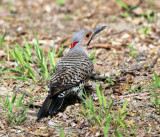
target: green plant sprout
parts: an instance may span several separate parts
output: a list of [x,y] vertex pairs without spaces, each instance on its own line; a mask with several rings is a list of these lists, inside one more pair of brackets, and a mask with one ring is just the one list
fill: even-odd
[[10,124],[15,125],[21,125],[23,121],[24,122],[27,118],[26,113],[29,108],[29,107],[34,101],[38,99],[38,97],[32,100],[30,100],[26,108],[23,102],[22,102],[24,98],[25,94],[25,93],[24,91],[23,95],[19,95],[18,99],[16,99],[17,95],[18,94],[13,93],[11,102],[10,100],[8,94],[4,102],[0,96],[0,100],[2,104],[3,108],[5,111],[5,115]]

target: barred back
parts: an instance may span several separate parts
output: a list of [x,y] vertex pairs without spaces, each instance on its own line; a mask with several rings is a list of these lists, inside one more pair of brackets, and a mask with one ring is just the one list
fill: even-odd
[[86,80],[91,74],[93,70],[93,64],[92,62],[86,54],[86,53],[83,52],[78,50],[76,50],[69,52],[66,56],[62,57],[62,58],[58,63],[55,68],[53,74],[51,78],[50,85],[49,83],[50,93],[51,95],[55,95],[56,94],[75,86],[79,85],[79,83]]

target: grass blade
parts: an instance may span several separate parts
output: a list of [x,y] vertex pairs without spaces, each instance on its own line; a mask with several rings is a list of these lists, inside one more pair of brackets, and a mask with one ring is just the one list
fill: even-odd
[[111,115],[107,118],[106,124],[104,126],[104,136],[107,137],[110,125],[111,119],[112,118]]
[[0,50],[1,48],[3,43],[6,35],[8,33],[5,32],[2,36],[0,40]]
[[63,52],[65,49],[66,48],[63,48],[65,43],[64,42],[59,51],[60,52],[58,52],[56,57],[60,57],[60,56]]
[[99,100],[100,106],[102,103],[102,99],[100,87],[101,85],[98,87],[96,84],[96,89],[98,98]]
[[155,81],[158,87],[160,88],[160,80],[157,74],[154,72],[154,75]]

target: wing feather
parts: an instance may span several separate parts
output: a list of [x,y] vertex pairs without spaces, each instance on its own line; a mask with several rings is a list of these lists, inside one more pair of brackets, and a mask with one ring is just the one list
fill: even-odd
[[50,88],[51,95],[54,95],[68,89],[77,85],[82,81],[86,80],[91,74],[93,70],[93,64],[91,60],[89,58],[84,52],[78,51],[72,51],[74,52],[70,53],[63,57],[62,58],[58,63],[55,68],[49,84]]

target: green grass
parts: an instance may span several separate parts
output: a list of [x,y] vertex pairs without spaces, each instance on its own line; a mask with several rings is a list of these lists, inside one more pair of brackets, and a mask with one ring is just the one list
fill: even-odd
[[130,54],[131,56],[135,56],[139,53],[135,50],[134,49],[134,44],[130,44],[130,45],[126,47],[130,49],[129,55]]
[[91,53],[89,57],[92,61],[92,63],[95,63],[99,60],[95,60],[95,57],[96,53],[95,50],[92,54]]
[[153,3],[154,0],[148,0],[149,3]]
[[144,88],[144,86],[142,85],[137,85],[136,87],[132,89],[129,89],[125,92],[134,93],[139,92],[143,92]]
[[84,120],[88,121],[90,129],[91,128],[93,127],[97,129],[97,132],[99,129],[102,130],[104,136],[107,136],[110,129],[114,127],[114,135],[118,135],[121,136],[122,134],[120,129],[127,130],[127,127],[125,121],[126,116],[127,112],[125,110],[127,106],[127,101],[124,103],[122,108],[120,112],[118,112],[118,115],[116,112],[112,111],[113,103],[113,101],[110,97],[110,101],[108,103],[105,96],[102,92],[102,86],[100,85],[101,86],[96,86],[96,91],[98,98],[98,105],[94,105],[93,101],[90,95],[89,97],[85,94],[83,94],[85,98],[83,101],[84,101],[84,104],[82,104],[82,112],[79,114],[81,115],[86,119]]
[[59,128],[60,135],[61,137],[65,137],[65,134],[61,128]]
[[2,46],[6,35],[8,33],[5,32],[0,39],[0,50]]
[[65,13],[65,18],[71,20],[72,18],[71,14],[67,13],[66,15]]
[[116,17],[112,17],[108,20],[113,23],[114,22],[116,22],[117,18]]
[[[122,1],[120,0],[114,0],[122,7],[124,7],[122,8],[126,11],[122,13],[121,16],[124,17],[130,17],[135,14],[132,14],[132,10],[138,7],[140,5],[133,5],[129,6]],[[146,18],[149,23],[152,23],[157,21],[157,14],[155,10],[154,11],[151,5],[149,8],[148,6],[148,9],[147,9],[145,14],[141,15],[140,16],[140,17],[143,16]],[[148,4],[149,2],[150,6],[153,2],[153,0],[148,0]]]
[[47,31],[51,29],[51,26],[47,25],[45,28]]
[[63,127],[61,125],[57,124],[55,124],[55,127],[57,127],[59,131],[60,135],[60,137],[65,137],[65,134],[61,127]]
[[153,22],[156,22],[157,20],[157,13],[154,9],[153,16]]
[[[29,45],[26,39],[24,37],[24,46],[22,46],[17,43],[16,44],[11,51],[6,45],[6,51],[8,54],[8,60],[10,59],[17,63],[17,66],[13,68],[10,68],[12,72],[13,72],[16,74],[8,78],[20,79],[18,80],[28,81],[31,79],[35,82],[42,80],[44,82],[45,82],[49,79],[52,74],[56,64],[54,57],[60,57],[64,50],[63,45],[64,47],[64,43],[56,55],[56,50],[58,49],[53,49],[51,52],[50,48],[48,53],[45,53],[43,49],[41,49],[39,43],[38,38],[36,33],[34,31],[36,42]],[[36,52],[33,52],[34,51]]]
[[59,6],[64,6],[65,5],[64,0],[56,0],[56,4]]
[[11,70],[16,72],[20,74],[19,76],[11,76],[10,78],[20,79],[26,81],[27,81],[27,78],[31,78],[35,81],[36,81],[36,77],[34,72],[31,66],[31,63],[33,63],[33,60],[31,54],[31,50],[33,46],[33,43],[30,47],[26,41],[25,39],[25,48],[27,49],[23,49],[17,42],[16,45],[17,46],[13,47],[13,51],[11,50],[9,51],[11,58],[19,65],[17,66],[16,67],[11,69]]
[[120,15],[123,17],[130,17],[131,15],[131,11],[137,7],[137,5],[135,5],[129,6],[122,1],[120,0],[116,0],[117,3],[123,7],[123,8],[127,11]]
[[117,0],[115,1],[125,9],[128,11],[130,10],[128,6],[128,5],[125,4],[125,3],[120,0]]
[[3,106],[3,108],[5,111],[5,115],[9,124],[16,125],[21,125],[27,118],[26,113],[29,108],[30,104],[31,104],[36,100],[38,99],[36,97],[34,100],[30,100],[26,108],[23,102],[23,98],[24,100],[25,92],[23,95],[19,95],[18,99],[17,96],[17,94],[13,93],[12,99],[10,101],[8,94],[5,100],[3,100],[0,96],[0,100]]
[[[151,10],[147,10],[146,13],[146,18],[149,23],[152,23],[157,21],[157,13],[154,9],[154,11],[151,12],[149,11]],[[153,12],[153,16],[152,13]]]
[[152,22],[151,17],[151,15],[148,9],[146,12],[146,15],[148,22]]
[[[56,56],[56,57],[60,57],[65,49],[64,47],[65,43],[61,46],[61,47],[59,51]],[[55,51],[56,51],[56,50],[55,49]]]
[[93,61],[94,60],[96,52],[94,52],[88,57]]
[[115,85],[115,81],[114,83],[110,78],[107,78],[106,81],[107,83],[106,84],[107,86],[111,86]]
[[147,26],[140,28],[140,31],[144,33],[144,35],[149,35],[151,32],[151,28],[149,27],[145,27]]
[[[151,6],[149,7],[148,8],[144,14],[138,16],[140,17],[144,17],[148,22],[149,23],[155,23],[157,20],[157,13],[155,9]],[[149,3],[150,3],[150,2],[149,1]]]
[[152,84],[151,88],[147,88],[151,93],[154,97],[155,98],[150,97],[151,102],[155,105],[157,109],[159,114],[160,114],[160,95],[159,90],[160,92],[160,79],[156,73],[154,71],[154,77],[155,81],[152,82]]

